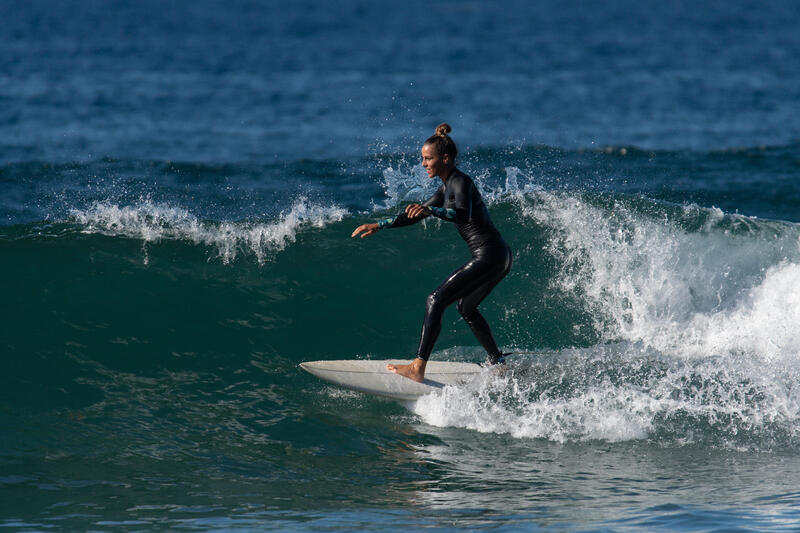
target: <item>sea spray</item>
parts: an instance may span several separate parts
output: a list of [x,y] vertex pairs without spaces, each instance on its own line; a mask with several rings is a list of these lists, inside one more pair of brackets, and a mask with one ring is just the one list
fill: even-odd
[[410,165],[404,161],[396,167],[383,168],[381,185],[385,195],[385,202],[378,208],[387,209],[393,208],[404,202],[420,202],[425,200],[433,194],[441,182],[438,178],[431,179],[420,165]]
[[276,253],[295,241],[298,230],[305,225],[323,229],[328,223],[341,221],[347,213],[345,209],[335,206],[321,206],[308,203],[305,198],[300,198],[288,211],[280,214],[276,221],[264,223],[254,222],[207,222],[201,220],[186,209],[147,201],[131,206],[121,206],[105,202],[97,202],[85,210],[73,209],[71,213],[73,221],[82,225],[82,232],[122,236],[142,240],[145,244],[162,240],[184,240],[214,248],[219,258],[225,263],[230,263],[241,253],[252,253],[260,264],[264,264]]

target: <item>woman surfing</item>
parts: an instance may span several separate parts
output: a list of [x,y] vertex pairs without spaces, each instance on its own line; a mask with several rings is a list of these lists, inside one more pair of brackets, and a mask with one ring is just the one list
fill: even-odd
[[431,215],[454,224],[470,249],[472,257],[468,262],[456,270],[429,295],[417,356],[409,365],[387,365],[388,370],[418,382],[423,382],[426,364],[441,329],[442,316],[446,308],[457,301],[459,312],[487,352],[489,363],[495,364],[503,361],[503,357],[492,335],[489,325],[477,309],[479,304],[510,271],[512,263],[511,250],[491,221],[487,208],[471,178],[456,168],[457,147],[448,134],[453,130],[445,123],[436,127],[435,134],[426,140],[421,149],[422,163],[430,178],[440,177],[442,184],[430,198],[421,204],[410,204],[398,216],[375,223],[364,224],[355,229],[351,236],[367,237],[385,228],[395,228],[414,224]]

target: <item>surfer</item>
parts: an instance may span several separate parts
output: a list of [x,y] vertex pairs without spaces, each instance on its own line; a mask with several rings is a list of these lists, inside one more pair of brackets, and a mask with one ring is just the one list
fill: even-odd
[[479,304],[510,271],[512,263],[511,250],[491,221],[487,208],[471,178],[456,168],[457,147],[449,135],[453,128],[444,123],[436,127],[435,134],[426,140],[421,149],[422,163],[430,178],[440,177],[442,184],[430,198],[421,204],[411,204],[395,217],[375,223],[364,224],[355,229],[351,236],[367,237],[385,228],[394,228],[414,224],[430,216],[454,223],[461,237],[466,241],[472,256],[468,262],[456,270],[428,296],[426,310],[417,357],[408,365],[386,365],[389,370],[418,382],[423,382],[426,364],[441,329],[442,316],[447,307],[458,301],[458,310],[486,351],[491,364],[503,362],[503,355],[498,348],[487,322],[477,309]]

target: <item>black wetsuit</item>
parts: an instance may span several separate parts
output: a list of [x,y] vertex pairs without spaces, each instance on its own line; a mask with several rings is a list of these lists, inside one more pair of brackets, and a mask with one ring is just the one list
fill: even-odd
[[[445,308],[457,301],[459,311],[481,344],[486,350],[492,363],[499,361],[502,357],[485,319],[477,310],[478,305],[510,270],[512,263],[511,250],[491,221],[485,204],[471,178],[455,168],[450,175],[433,196],[421,205],[431,208],[431,215],[455,223],[460,234],[469,246],[472,256],[471,260],[451,274],[427,299],[427,307],[417,356],[427,361],[441,329],[442,318]],[[416,223],[426,217],[409,218],[404,212],[396,217],[379,222],[380,227],[401,227]]]

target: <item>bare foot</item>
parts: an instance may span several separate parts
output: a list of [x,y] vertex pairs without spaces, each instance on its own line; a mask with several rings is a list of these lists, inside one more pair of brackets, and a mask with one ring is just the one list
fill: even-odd
[[509,372],[508,368],[506,364],[496,364],[488,366],[488,370],[494,375],[500,377],[505,377],[508,372]]
[[423,382],[425,369],[426,365],[426,361],[420,358],[416,358],[412,363],[405,365],[401,365],[387,364],[387,369],[392,372],[410,379],[417,382]]

